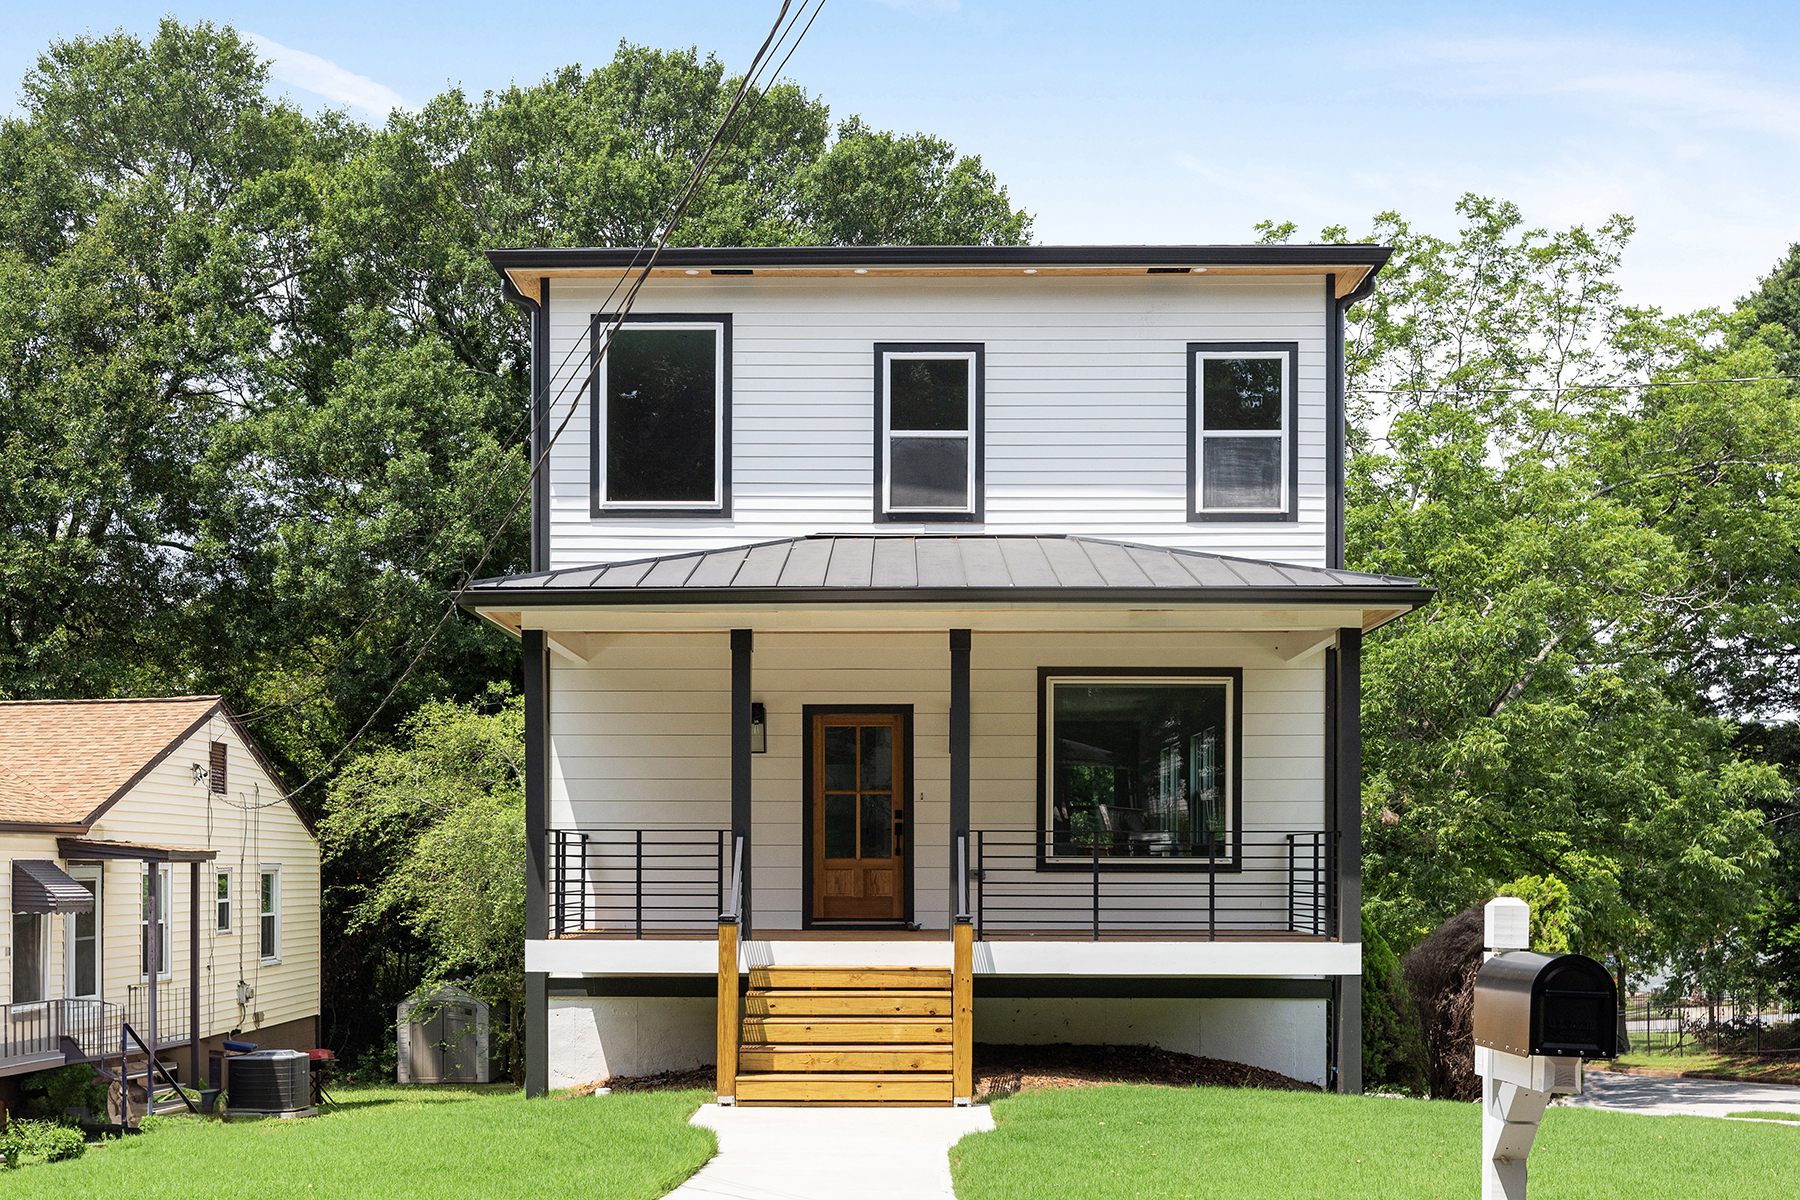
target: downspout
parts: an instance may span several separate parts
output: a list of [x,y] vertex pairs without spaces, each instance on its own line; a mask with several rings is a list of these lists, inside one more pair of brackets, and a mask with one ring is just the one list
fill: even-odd
[[[509,274],[502,273],[502,293],[505,300],[527,314],[530,319],[530,408],[531,424],[526,443],[528,470],[542,458],[550,434],[547,418],[549,398],[549,337],[547,311],[549,279],[539,279],[541,303],[519,291]],[[534,471],[530,483],[530,571],[548,570],[549,558],[548,518],[549,512],[548,471]]]

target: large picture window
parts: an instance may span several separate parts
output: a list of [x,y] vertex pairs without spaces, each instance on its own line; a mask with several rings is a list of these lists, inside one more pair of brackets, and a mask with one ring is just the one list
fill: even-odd
[[[629,317],[615,332],[591,383],[593,515],[717,515],[728,510],[729,474],[730,325],[729,316],[651,315]],[[599,355],[608,317],[596,313],[591,330],[592,354]]]
[[875,518],[879,521],[980,521],[982,509],[983,466],[984,350],[981,345],[960,343],[894,344],[876,346]]
[[1235,858],[1238,750],[1237,739],[1239,674],[1235,672],[1046,672],[1041,685],[1046,852],[1049,859],[1104,859],[1109,866],[1127,866],[1198,859],[1213,863]]
[[1298,349],[1295,343],[1194,343],[1189,345],[1190,520],[1294,520],[1297,506],[1296,383]]

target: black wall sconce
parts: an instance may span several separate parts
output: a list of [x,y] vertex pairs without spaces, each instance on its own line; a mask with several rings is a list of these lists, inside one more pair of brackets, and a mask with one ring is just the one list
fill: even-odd
[[766,710],[763,703],[752,703],[750,707],[750,748],[752,753],[767,753],[767,743]]

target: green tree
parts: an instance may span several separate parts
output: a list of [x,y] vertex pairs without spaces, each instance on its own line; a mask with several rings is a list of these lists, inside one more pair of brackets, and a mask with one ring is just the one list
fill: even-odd
[[[420,988],[452,977],[468,977],[471,990],[491,1003],[507,1002],[515,1026],[523,1013],[524,871],[525,855],[523,705],[499,688],[481,705],[429,700],[407,717],[392,744],[360,747],[333,781],[319,830],[327,886],[322,901],[335,954],[325,967],[337,991],[366,988],[350,1041],[360,1047],[379,1043],[394,1005]],[[516,1036],[508,1045],[517,1059]]]

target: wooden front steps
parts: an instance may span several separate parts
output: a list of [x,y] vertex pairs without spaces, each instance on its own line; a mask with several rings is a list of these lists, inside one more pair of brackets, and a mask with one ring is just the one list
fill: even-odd
[[[967,975],[967,953],[958,945],[957,963],[965,969],[885,966],[829,967],[789,966],[751,968],[740,1008],[735,970],[727,984],[725,946],[721,940],[720,1097],[743,1105],[864,1104],[943,1105],[968,1101],[972,1036],[972,982]],[[727,1018],[727,1003],[737,1019]]]

